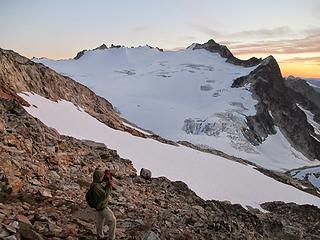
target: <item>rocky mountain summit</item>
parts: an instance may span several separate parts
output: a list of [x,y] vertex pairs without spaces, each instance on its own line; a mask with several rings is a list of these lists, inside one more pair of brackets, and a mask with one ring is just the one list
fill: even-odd
[[8,100],[1,98],[0,103],[0,179],[1,183],[0,200],[0,235],[2,239],[95,239],[94,232],[94,212],[86,206],[84,195],[90,184],[93,171],[97,166],[113,170],[115,186],[110,205],[118,220],[117,239],[277,239],[320,239],[320,228],[318,220],[320,216],[320,210],[316,207],[305,205],[287,204],[280,202],[266,203],[261,206],[269,212],[263,213],[256,209],[245,209],[239,205],[233,205],[227,202],[207,201],[200,198],[182,182],[172,182],[165,178],[151,178],[147,175],[138,176],[130,161],[119,157],[116,151],[111,150],[102,144],[86,141],[81,141],[74,138],[59,135],[56,131],[45,126],[38,120],[29,115],[15,99]]
[[253,57],[247,60],[241,60],[235,57],[229,49],[225,45],[221,45],[217,43],[212,39],[210,39],[207,43],[201,44],[193,44],[192,48],[193,50],[200,49],[205,49],[211,52],[218,53],[221,57],[226,58],[227,58],[226,62],[236,65],[238,65],[246,67],[250,67],[258,65],[262,60],[255,57]]
[[316,116],[320,113],[320,109],[318,105],[319,95],[309,87],[302,83],[303,87],[297,87],[295,82],[290,82],[283,78],[278,64],[272,56],[267,57],[269,58],[264,59],[258,67],[248,75],[234,80],[232,87],[242,87],[247,85],[255,98],[259,101],[256,107],[258,113],[254,116],[247,116],[247,122],[249,129],[243,129],[244,133],[254,144],[258,144],[265,140],[268,135],[276,133],[275,126],[279,127],[280,130],[297,150],[301,152],[310,159],[320,159],[320,142],[316,139],[318,135],[313,127],[310,123],[305,113],[299,108],[298,104],[302,104],[307,109],[311,109]]

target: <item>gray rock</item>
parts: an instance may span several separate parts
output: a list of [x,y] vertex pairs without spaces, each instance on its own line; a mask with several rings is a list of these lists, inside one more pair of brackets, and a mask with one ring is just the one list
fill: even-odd
[[17,240],[17,237],[14,235],[10,235],[12,236],[5,237],[4,240]]
[[43,237],[38,234],[38,233],[33,230],[31,225],[20,222],[19,225],[20,227],[19,232],[22,238],[27,239],[39,240],[43,240]]
[[210,39],[207,43],[201,44],[195,44],[193,48],[193,50],[200,49],[205,49],[210,52],[217,53],[222,57],[227,59],[225,61],[235,65],[238,65],[246,67],[250,67],[258,65],[262,60],[257,58],[253,57],[247,60],[241,60],[235,57],[231,52],[225,45],[221,45],[217,43],[212,39]]
[[149,231],[147,232],[143,235],[142,240],[160,240],[160,239],[153,231]]
[[151,179],[152,174],[150,170],[143,168],[142,168],[140,172],[140,176],[144,178],[145,179]]
[[1,227],[0,230],[0,237],[1,239],[6,237],[10,236],[10,233],[5,229]]

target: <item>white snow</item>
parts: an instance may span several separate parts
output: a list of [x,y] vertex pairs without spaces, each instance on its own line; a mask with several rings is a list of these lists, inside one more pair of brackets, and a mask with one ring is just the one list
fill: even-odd
[[79,60],[62,60],[56,61],[45,59],[34,60],[54,69],[58,72],[69,76],[92,89],[95,93],[106,98],[121,112],[121,116],[140,127],[151,131],[165,138],[176,141],[185,140],[195,144],[208,146],[248,160],[269,169],[286,170],[319,163],[311,162],[293,149],[280,131],[274,136],[269,136],[266,142],[255,148],[242,134],[241,129],[247,127],[245,117],[256,113],[255,106],[257,102],[251,95],[246,86],[241,88],[231,88],[234,79],[248,74],[254,67],[246,68],[230,64],[217,53],[212,53],[203,49],[193,50],[193,44],[189,49],[177,51],[166,51],[162,52],[148,47],[130,48],[123,47],[96,51],[86,51]]
[[289,173],[295,178],[302,180],[306,179],[307,180],[314,186],[319,190],[320,190],[320,166],[314,166],[316,167],[312,167],[299,170],[293,170],[293,171]]
[[133,126],[132,125],[125,122],[122,122],[123,124],[124,125],[131,128],[136,130],[146,135],[153,135],[151,133],[144,131],[143,130]]
[[277,200],[287,202],[295,202],[299,204],[312,204],[320,207],[320,199],[288,185],[279,182],[262,174],[251,167],[219,157],[214,155],[201,152],[182,146],[178,147],[161,143],[151,139],[146,139],[133,136],[126,132],[118,131],[108,127],[72,104],[64,100],[56,102],[51,101],[38,95],[28,94],[19,94],[32,105],[25,108],[28,112],[39,119],[48,126],[56,129],[62,134],[72,136],[81,139],[86,139],[105,143],[107,147],[117,150],[120,156],[124,158],[130,159],[138,170],[143,167],[150,169],[154,176],[165,176],[172,180],[182,180],[202,198],[207,199],[229,200],[233,203],[241,203],[244,207],[248,205],[259,208],[259,204],[268,201],[273,201]]

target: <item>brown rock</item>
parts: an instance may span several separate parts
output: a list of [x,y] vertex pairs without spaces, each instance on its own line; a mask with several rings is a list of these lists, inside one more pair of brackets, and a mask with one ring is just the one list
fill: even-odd
[[17,149],[21,149],[21,141],[18,139],[17,138],[14,134],[9,134],[11,135],[6,135],[4,138],[3,143],[8,146],[12,147],[16,147]]
[[34,230],[31,225],[21,222],[20,221],[19,228],[19,232],[22,238],[26,239],[35,240],[43,240],[44,238],[39,234],[35,231]]
[[12,190],[12,193],[16,193],[20,192],[21,188],[22,190],[23,184],[23,183],[20,178],[19,178],[15,176],[8,176],[7,179],[8,179],[8,183]]
[[16,218],[16,220],[20,222],[21,224],[21,222],[27,224],[32,225],[28,218],[26,216],[22,215],[17,215]]

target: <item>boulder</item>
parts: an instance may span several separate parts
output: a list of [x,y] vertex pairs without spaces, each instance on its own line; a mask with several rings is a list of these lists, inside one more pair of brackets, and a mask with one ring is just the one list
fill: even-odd
[[145,179],[151,179],[152,174],[150,170],[143,168],[142,168],[140,172],[140,176],[144,178]]

